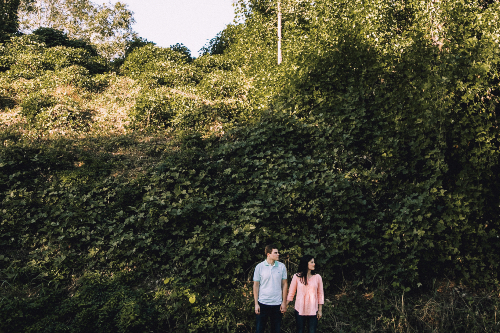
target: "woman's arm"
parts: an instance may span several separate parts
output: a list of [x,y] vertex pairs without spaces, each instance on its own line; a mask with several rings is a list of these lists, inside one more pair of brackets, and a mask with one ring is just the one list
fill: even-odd
[[318,286],[317,291],[318,307],[318,311],[317,316],[319,320],[322,316],[322,306],[324,303],[324,295],[323,284],[321,276],[318,275]]
[[295,274],[293,277],[289,288],[287,300],[288,302],[293,301],[293,299],[295,295],[297,288],[297,278]]
[[317,294],[318,304],[320,305],[324,304],[324,295],[323,284],[321,276],[318,275],[318,283]]

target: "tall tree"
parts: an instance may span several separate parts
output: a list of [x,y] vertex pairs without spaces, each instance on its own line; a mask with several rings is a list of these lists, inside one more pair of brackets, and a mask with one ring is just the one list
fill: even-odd
[[20,6],[20,0],[0,0],[0,40],[2,40],[9,34],[17,32],[18,28],[18,15],[17,15],[19,4]]
[[131,27],[134,22],[133,14],[124,3],[118,2],[113,5],[109,4],[98,5],[89,0],[36,0],[32,3],[24,3],[20,8],[20,30],[26,32],[30,32],[40,27],[48,27],[64,31],[70,38],[81,39],[96,46],[99,53],[109,59],[124,55],[127,44],[135,35]]

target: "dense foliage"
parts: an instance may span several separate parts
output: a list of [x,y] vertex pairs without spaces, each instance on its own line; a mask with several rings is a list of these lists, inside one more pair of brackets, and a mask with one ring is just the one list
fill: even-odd
[[191,58],[189,50],[180,43],[167,48],[158,47],[150,43],[144,45],[133,49],[124,61],[120,68],[121,73],[137,80],[141,87],[141,93],[137,100],[134,108],[130,113],[130,118],[135,126],[156,127],[173,126],[178,129],[185,130],[196,130],[205,131],[216,122],[227,124],[237,120],[246,114],[246,94],[248,90],[248,85],[242,72],[235,69],[234,62],[219,55],[204,55],[197,59]]
[[[276,66],[276,3],[270,0],[239,1],[237,11],[246,22],[229,26],[205,46],[204,55],[195,60],[181,43],[164,49],[140,38],[130,43],[125,57],[116,63],[121,77],[108,72],[107,62],[84,43],[53,29],[41,29],[0,45],[0,106],[5,114],[19,112],[20,122],[0,126],[0,296],[0,330],[32,332],[85,331],[155,332],[252,331],[250,278],[267,242],[276,242],[291,273],[301,254],[315,255],[329,297],[321,329],[351,331],[495,331],[498,304],[500,183],[498,112],[499,102],[500,4],[496,1],[365,1],[283,1],[283,64]],[[121,82],[128,82],[120,98],[134,100],[125,108],[127,121],[119,133],[107,133],[108,123],[96,117],[109,91]],[[133,156],[128,149],[141,149],[140,157]]]
[[81,48],[86,50],[93,56],[98,56],[96,48],[92,45],[80,39],[71,39],[62,31],[51,28],[41,27],[33,31],[33,36],[38,36],[40,41],[44,43],[48,47],[63,46],[75,48]]
[[92,74],[104,73],[107,68],[106,61],[101,57],[86,48],[79,45],[74,46],[59,46],[47,47],[44,43],[40,41],[37,35],[28,35],[19,37],[12,37],[10,41],[0,46],[0,68],[6,71],[5,76],[12,78],[34,79],[39,77],[50,70],[59,70],[74,65],[85,67]]
[[88,0],[74,0],[70,1],[64,0],[21,0],[21,5],[18,10],[20,31],[28,33],[41,28],[50,28],[63,31],[73,39],[81,40],[93,45],[98,51],[100,55],[110,60],[123,56],[127,45],[137,34],[131,29],[134,22],[132,13],[123,2],[107,3],[98,3]]
[[20,4],[20,0],[0,0],[0,42],[7,38],[12,34],[16,33],[18,29],[19,24],[18,23],[18,9]]
[[[498,2],[485,10],[470,4],[441,3],[439,19],[446,21],[436,40],[425,34],[429,18],[425,10],[414,4],[411,21],[398,33],[388,32],[386,23],[379,27],[371,20],[397,22],[392,4],[371,6],[365,5],[355,18],[352,8],[339,9],[338,13],[345,23],[330,27],[316,26],[315,36],[321,36],[326,29],[335,29],[333,33],[338,39],[334,47],[324,45],[321,39],[312,47],[313,53],[301,52],[296,60],[309,66],[285,73],[283,88],[277,101],[282,109],[309,122],[320,119],[329,125],[344,151],[365,160],[359,166],[343,168],[344,174],[360,184],[368,184],[364,197],[374,195],[373,209],[355,217],[376,221],[378,237],[374,237],[375,250],[366,265],[375,265],[382,258],[391,258],[389,263],[381,263],[386,276],[398,276],[400,271],[417,278],[417,274],[462,276],[480,282],[497,280],[495,258],[498,252],[499,162],[499,137],[497,118],[499,87],[499,38],[498,15]],[[317,5],[316,10],[324,10],[319,17],[325,17],[332,7]],[[370,237],[360,237],[361,242],[369,242]],[[365,231],[369,223],[363,223]]]

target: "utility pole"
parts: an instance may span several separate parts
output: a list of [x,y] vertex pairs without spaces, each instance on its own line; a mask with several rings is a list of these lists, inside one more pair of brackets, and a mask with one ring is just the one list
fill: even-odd
[[277,53],[278,61],[278,65],[282,62],[281,45],[281,2],[282,1],[278,0],[278,55]]

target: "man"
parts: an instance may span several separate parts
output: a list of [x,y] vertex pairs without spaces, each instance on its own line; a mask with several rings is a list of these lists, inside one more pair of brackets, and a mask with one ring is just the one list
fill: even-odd
[[266,260],[260,263],[256,266],[253,279],[254,283],[253,288],[255,305],[256,321],[256,333],[264,333],[265,325],[268,317],[271,323],[271,333],[280,333],[282,314],[286,312],[287,306],[287,294],[288,290],[287,275],[287,271],[285,265],[278,261],[279,257],[278,249],[274,245],[270,244],[265,247]]

